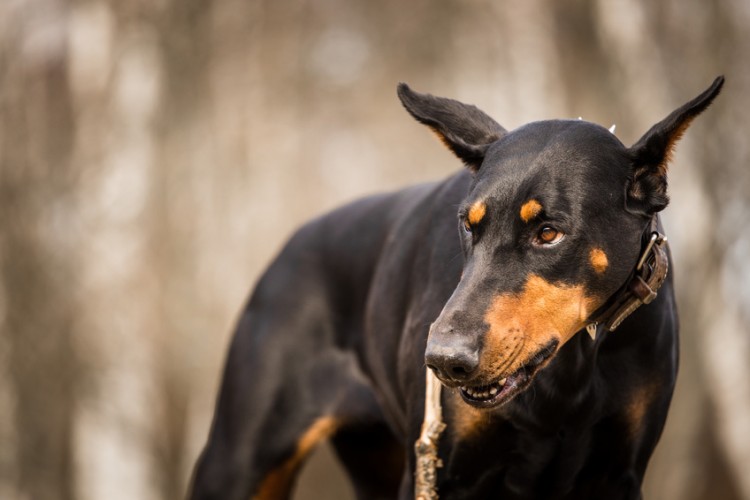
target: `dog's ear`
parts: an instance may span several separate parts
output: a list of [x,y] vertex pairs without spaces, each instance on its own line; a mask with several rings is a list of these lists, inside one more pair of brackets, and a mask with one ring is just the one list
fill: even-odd
[[719,93],[724,83],[724,76],[719,76],[708,89],[692,100],[674,111],[663,120],[655,125],[629,149],[633,164],[632,175],[627,188],[626,208],[631,212],[646,215],[652,215],[666,207],[669,200],[667,193],[667,168],[675,145],[695,117],[705,110]]
[[467,105],[455,100],[414,92],[406,83],[399,83],[397,93],[404,107],[415,119],[431,128],[448,148],[452,150],[472,171],[478,171],[489,145],[506,134],[506,130],[482,111],[472,105]]

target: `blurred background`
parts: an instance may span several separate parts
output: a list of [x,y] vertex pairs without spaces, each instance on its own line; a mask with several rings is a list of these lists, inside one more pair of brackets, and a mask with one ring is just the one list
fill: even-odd
[[[696,500],[750,500],[750,232],[744,226],[750,218],[750,3],[745,0],[619,0],[431,1],[297,0],[1,0],[0,11],[0,498],[12,500],[81,499],[168,499],[183,498],[194,461],[206,439],[223,361],[233,325],[254,282],[292,231],[305,220],[360,195],[446,177],[461,166],[436,140],[401,109],[394,92],[397,81],[407,81],[416,89],[475,103],[509,129],[536,119],[580,116],[609,127],[628,145],[677,106],[698,94],[720,73],[728,78],[723,94],[690,128],[677,150],[670,173],[671,204],[664,215],[675,258],[682,327],[682,371],[667,427],[646,477],[645,498]],[[324,446],[306,467],[295,498],[351,498],[351,490]]]

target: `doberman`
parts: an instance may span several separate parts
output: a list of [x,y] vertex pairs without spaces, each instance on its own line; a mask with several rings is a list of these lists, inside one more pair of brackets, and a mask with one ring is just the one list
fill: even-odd
[[447,427],[439,442],[436,488],[441,499],[640,499],[644,470],[663,429],[676,377],[678,360],[678,326],[671,275],[665,278],[669,252],[656,214],[667,206],[667,168],[675,142],[721,90],[724,79],[719,76],[708,89],[655,125],[628,149],[607,129],[583,120],[551,120],[531,123],[509,132],[475,106],[414,91],[402,83],[397,91],[403,105],[415,119],[429,127],[469,167],[445,180],[357,201],[306,224],[294,235],[261,278],[242,315],[231,344],[208,443],[197,464],[191,490],[192,499],[288,498],[301,463],[317,443],[328,437],[351,479],[358,498],[414,498],[415,443],[424,415],[426,369],[432,369],[443,385],[442,406]]

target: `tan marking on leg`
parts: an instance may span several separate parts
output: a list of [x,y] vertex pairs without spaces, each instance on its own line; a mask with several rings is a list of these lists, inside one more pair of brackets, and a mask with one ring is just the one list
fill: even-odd
[[606,253],[602,249],[597,247],[592,249],[589,254],[589,260],[591,265],[598,274],[602,274],[607,270],[608,266],[608,259]]
[[266,476],[257,492],[253,497],[253,500],[279,500],[289,498],[291,494],[292,482],[297,470],[298,465],[290,461],[273,470]]
[[486,213],[486,204],[482,201],[476,201],[470,208],[467,219],[470,225],[474,225],[478,224],[484,217]]
[[281,465],[272,471],[265,477],[253,500],[274,500],[285,499],[289,497],[295,475],[304,460],[317,444],[331,436],[340,424],[333,417],[324,417],[315,421],[302,436],[297,443],[295,453]]
[[560,285],[551,283],[536,275],[530,275],[520,294],[501,294],[494,298],[485,314],[485,321],[489,326],[480,371],[488,374],[488,381],[500,375],[512,373],[528,362],[530,358],[554,339],[559,340],[561,345],[568,341],[573,335],[584,327],[590,313],[598,307],[600,300],[595,297],[587,295],[583,285]]
[[520,213],[520,217],[524,222],[528,222],[535,217],[541,212],[543,207],[537,200],[531,199],[526,202],[521,206]]

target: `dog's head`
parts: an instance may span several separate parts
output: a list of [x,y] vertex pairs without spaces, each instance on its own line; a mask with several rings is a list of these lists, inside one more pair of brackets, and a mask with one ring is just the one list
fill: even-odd
[[398,86],[398,95],[411,116],[432,129],[475,175],[469,192],[458,210],[457,227],[465,254],[462,279],[431,328],[426,349],[426,363],[447,386],[460,387],[464,400],[473,406],[488,408],[503,404],[528,387],[537,372],[553,358],[560,348],[591,320],[591,316],[627,281],[640,254],[642,236],[649,220],[668,204],[666,172],[672,149],[694,117],[701,113],[719,92],[724,80],[719,76],[711,87],[652,127],[634,146],[627,148],[604,127],[580,120],[556,120],[535,122],[509,132],[476,107],[453,100],[414,92],[405,83]]

